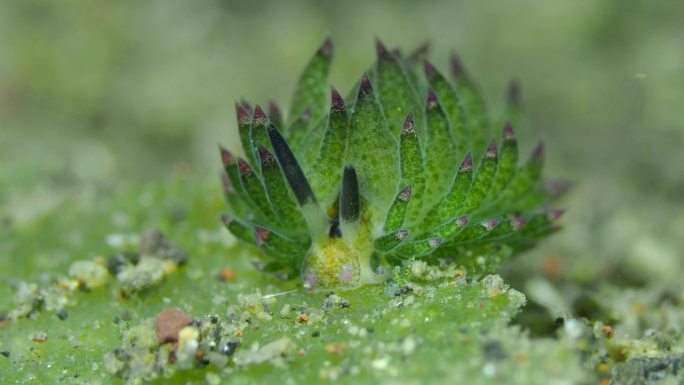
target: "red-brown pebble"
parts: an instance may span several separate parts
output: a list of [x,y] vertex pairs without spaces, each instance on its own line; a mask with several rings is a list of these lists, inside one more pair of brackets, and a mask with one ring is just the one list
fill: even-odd
[[158,314],[155,320],[155,331],[160,342],[161,343],[172,343],[177,341],[180,330],[192,322],[192,318],[176,308],[167,308]]

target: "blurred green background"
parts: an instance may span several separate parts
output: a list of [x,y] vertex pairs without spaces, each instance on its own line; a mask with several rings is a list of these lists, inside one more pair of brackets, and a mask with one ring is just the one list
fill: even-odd
[[[1,1],[0,7],[0,231],[36,221],[66,199],[105,200],[124,187],[190,174],[193,180],[219,190],[217,142],[238,151],[233,103],[242,98],[265,105],[271,98],[286,106],[299,73],[325,36],[333,37],[336,53],[331,78],[336,87],[346,92],[374,58],[373,39],[409,50],[428,40],[432,45],[431,59],[445,71],[448,53],[457,51],[481,86],[494,113],[501,111],[505,88],[512,77],[521,81],[527,113],[526,125],[519,128],[523,151],[529,151],[540,137],[548,147],[547,175],[575,181],[575,188],[566,200],[565,230],[509,268],[531,276],[544,270],[550,256],[560,261],[560,275],[580,284],[603,278],[630,281],[677,279],[681,273],[684,226],[684,112],[684,4],[677,1],[595,0],[503,1],[202,1]],[[31,259],[34,255],[10,255],[5,246],[1,259],[17,261]]]

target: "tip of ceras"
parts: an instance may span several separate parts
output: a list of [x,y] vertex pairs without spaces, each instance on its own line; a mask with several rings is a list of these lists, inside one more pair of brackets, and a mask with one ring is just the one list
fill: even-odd
[[510,122],[506,122],[504,125],[502,134],[502,138],[505,140],[511,140],[515,139],[515,134],[512,126]]
[[255,237],[256,243],[259,246],[263,245],[270,235],[270,231],[267,229],[262,227],[256,226],[254,230]]
[[496,158],[498,155],[498,151],[497,144],[495,140],[492,140],[485,153],[485,156],[489,158]]
[[219,145],[219,149],[222,162],[225,168],[226,167],[230,166],[235,163],[235,159],[232,153],[221,145]]
[[438,248],[442,243],[443,239],[441,238],[433,238],[428,240],[428,243],[431,248],[434,249]]
[[275,101],[271,100],[269,102],[269,115],[272,116],[279,116],[281,112],[279,107],[277,103]]
[[470,171],[472,171],[473,167],[473,164],[472,155],[469,151],[466,156],[462,162],[459,168],[459,172]]
[[414,134],[416,133],[415,123],[413,117],[411,113],[410,113],[406,116],[402,129],[401,134],[405,135]]
[[555,209],[547,212],[547,218],[551,221],[556,221],[567,211],[564,209]]
[[331,110],[334,111],[344,111],[346,107],[345,108],[345,103],[343,98],[340,94],[335,88],[331,88]]
[[430,46],[429,42],[425,41],[410,54],[410,58],[419,58],[417,59],[423,58],[427,56],[430,50]]
[[254,110],[253,119],[253,123],[257,125],[265,125],[267,120],[267,115],[259,105],[256,105]]
[[398,195],[398,199],[405,202],[409,201],[412,195],[412,190],[411,186],[406,186],[400,191]]
[[260,157],[261,163],[265,165],[271,163],[273,160],[273,156],[264,145],[259,145],[257,148]]
[[333,43],[330,37],[328,37],[322,44],[320,48],[319,49],[319,53],[324,56],[330,58],[332,57],[333,53]]
[[375,44],[376,53],[378,60],[383,60],[388,58],[392,55],[391,54],[387,49],[385,45],[378,39],[376,39]]
[[546,182],[545,186],[547,191],[551,197],[559,197],[563,195],[569,191],[573,186],[573,182],[564,180],[552,180],[547,182]]
[[242,125],[247,124],[250,122],[250,112],[242,105],[236,102],[235,106],[237,119],[238,120],[238,124]]
[[373,91],[372,85],[370,80],[367,74],[364,74],[361,80],[358,93],[359,97],[363,96],[372,95]]
[[543,143],[540,142],[534,149],[532,153],[532,160],[535,162],[539,163],[543,162],[544,158],[545,151]]
[[486,231],[491,231],[499,224],[499,220],[495,219],[490,219],[482,222],[482,225],[485,227]]
[[521,99],[521,89],[519,81],[517,79],[513,79],[509,84],[507,91],[507,100],[509,104],[515,106],[520,105]]
[[251,113],[253,110],[251,104],[244,99],[241,99],[240,102],[240,106],[241,106],[249,113]]
[[429,80],[431,79],[439,73],[433,64],[426,60],[423,63],[423,67],[424,73],[427,79]]
[[221,218],[222,223],[226,226],[228,226],[233,220],[234,219],[230,216],[226,214],[222,214],[220,218]]
[[251,173],[252,173],[252,168],[248,162],[242,158],[238,158],[238,169],[241,175],[247,175]]
[[455,222],[457,226],[461,228],[466,226],[467,225],[469,221],[469,217],[467,216],[460,216],[462,217],[458,217]]
[[465,74],[464,67],[462,62],[459,56],[455,54],[451,54],[450,59],[451,72],[455,77],[459,77]]
[[427,110],[431,110],[438,107],[438,99],[436,93],[431,89],[427,91],[426,102],[426,108]]

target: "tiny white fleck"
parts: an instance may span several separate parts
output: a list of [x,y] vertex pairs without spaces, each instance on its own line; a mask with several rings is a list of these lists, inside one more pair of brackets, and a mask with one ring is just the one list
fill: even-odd
[[582,336],[583,332],[581,323],[578,320],[574,319],[569,319],[564,322],[564,329],[567,334],[572,338],[576,339]]
[[371,366],[375,369],[382,370],[387,369],[388,365],[389,367],[389,362],[390,358],[388,357],[382,357],[384,358],[377,359],[371,362]]
[[482,371],[484,376],[490,378],[495,376],[496,374],[496,368],[495,364],[491,363],[488,363],[483,366],[483,370]]

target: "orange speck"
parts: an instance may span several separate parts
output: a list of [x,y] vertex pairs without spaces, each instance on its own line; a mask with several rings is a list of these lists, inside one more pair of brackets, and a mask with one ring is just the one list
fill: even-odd
[[644,314],[646,310],[646,306],[645,305],[640,303],[636,303],[631,306],[631,309],[635,314],[640,315]]
[[553,279],[558,278],[561,272],[561,260],[557,255],[553,254],[546,259],[543,264],[543,269],[544,273],[548,278]]
[[328,353],[331,354],[338,355],[345,351],[347,348],[347,344],[339,342],[334,342],[336,343],[328,343],[324,346],[324,350]]
[[297,316],[296,321],[301,324],[302,323],[307,323],[308,319],[308,315],[305,313],[301,313]]
[[528,359],[529,359],[527,355],[523,353],[519,353],[515,355],[514,358],[515,361],[523,363],[528,361]]
[[607,338],[612,338],[613,336],[613,330],[611,326],[609,325],[605,325],[600,329]]
[[235,276],[235,274],[233,270],[228,268],[224,268],[222,269],[221,269],[219,274],[221,279],[225,281],[227,281],[232,280]]
[[298,353],[299,356],[303,356],[305,355],[305,351],[303,350],[299,350]]
[[173,172],[179,175],[188,175],[191,173],[192,169],[191,165],[187,162],[180,162],[174,165],[174,167]]
[[242,330],[238,330],[234,333],[236,337],[241,337],[243,334]]
[[610,379],[606,378],[602,379],[601,378],[600,385],[609,385],[610,381]]

